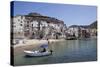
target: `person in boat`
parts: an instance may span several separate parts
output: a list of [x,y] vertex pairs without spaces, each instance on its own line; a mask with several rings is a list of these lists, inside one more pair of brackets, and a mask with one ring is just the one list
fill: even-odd
[[45,45],[40,47],[44,48],[42,49],[43,50],[39,52],[46,52],[46,47],[48,47],[47,45],[50,45],[49,44],[48,38],[47,40],[48,44],[45,46]]
[[46,52],[46,48],[42,48],[44,49],[40,52]]
[[[48,39],[47,37],[48,46],[50,43]],[[52,55],[53,50],[51,49],[50,51]]]
[[41,45],[42,50],[39,52],[46,52],[47,50],[45,49],[49,46],[46,44],[45,45]]
[[[44,45],[41,45],[42,49],[43,50],[39,52],[46,52],[47,50],[45,49],[49,47],[48,46],[50,43],[48,39],[47,40],[48,43]],[[54,51],[50,50],[51,53]]]

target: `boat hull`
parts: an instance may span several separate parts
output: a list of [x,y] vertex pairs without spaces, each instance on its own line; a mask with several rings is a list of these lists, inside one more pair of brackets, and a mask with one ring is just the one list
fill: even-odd
[[34,51],[24,51],[25,55],[27,56],[34,57],[47,56],[53,54],[49,51],[44,52]]

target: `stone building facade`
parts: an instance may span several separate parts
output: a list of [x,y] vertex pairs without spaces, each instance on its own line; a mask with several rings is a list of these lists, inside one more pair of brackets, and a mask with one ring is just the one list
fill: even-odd
[[89,38],[91,33],[90,32],[90,28],[86,28],[79,26],[70,26],[67,31],[67,33],[71,35],[76,37],[77,38]]
[[30,13],[27,15],[23,15],[15,16],[11,18],[12,28],[13,32],[12,30],[13,36],[13,38],[16,39],[26,39],[24,38],[29,39],[49,39],[47,38],[51,39],[55,39],[64,38],[65,36],[66,24],[65,26],[64,22],[55,18],[50,17],[41,15],[37,13]]

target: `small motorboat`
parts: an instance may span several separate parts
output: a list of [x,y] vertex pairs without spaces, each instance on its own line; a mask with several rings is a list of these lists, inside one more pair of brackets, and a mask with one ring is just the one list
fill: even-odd
[[47,47],[48,49],[48,44],[44,44],[39,47],[44,49],[41,51],[38,50],[34,51],[29,51],[25,50],[24,52],[26,55],[27,56],[32,56],[30,57],[34,56],[33,57],[45,56],[52,55],[52,52],[54,51],[50,50],[46,50]]
[[43,52],[37,51],[27,51],[25,50],[24,52],[26,56],[35,57],[45,56],[52,55],[52,50]]

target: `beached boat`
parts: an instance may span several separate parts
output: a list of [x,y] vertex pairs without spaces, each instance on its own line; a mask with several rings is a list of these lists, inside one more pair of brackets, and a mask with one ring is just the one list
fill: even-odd
[[52,50],[43,52],[37,51],[27,51],[25,50],[24,52],[26,56],[36,57],[45,56],[52,55],[52,51],[50,51]]

